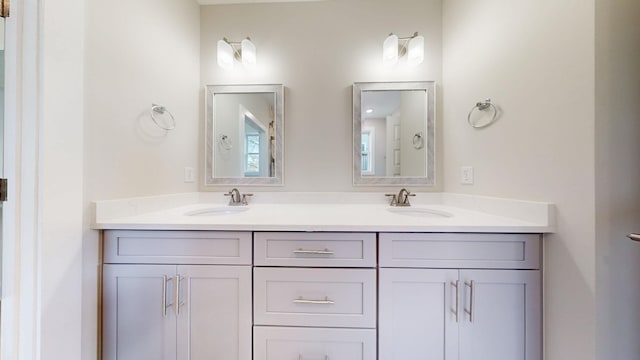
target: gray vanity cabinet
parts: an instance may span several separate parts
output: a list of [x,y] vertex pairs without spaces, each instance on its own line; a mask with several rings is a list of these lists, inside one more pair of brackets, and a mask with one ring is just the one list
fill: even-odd
[[415,359],[448,360],[541,360],[541,236],[537,234],[295,232],[159,231],[123,231],[109,230],[104,232],[102,331],[104,360],[386,360]]
[[[251,256],[250,247],[252,233],[171,231],[106,231],[104,240],[105,262],[103,269],[103,287],[102,306],[103,342],[103,360],[139,360],[143,359],[164,360],[251,360]],[[150,247],[141,246],[155,240],[155,245]]]
[[380,234],[379,307],[378,341],[379,347],[379,360],[416,359],[449,360],[541,360],[541,283],[539,267],[540,235],[521,234]]

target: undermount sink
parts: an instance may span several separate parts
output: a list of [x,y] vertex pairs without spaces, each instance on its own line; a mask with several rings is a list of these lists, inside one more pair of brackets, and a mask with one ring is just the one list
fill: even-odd
[[186,212],[184,215],[189,216],[215,216],[230,215],[245,212],[250,209],[247,207],[242,207],[220,206],[210,207]]
[[386,209],[390,212],[401,215],[417,217],[430,218],[436,218],[450,217],[454,216],[451,213],[444,211],[426,208],[414,207],[390,207]]

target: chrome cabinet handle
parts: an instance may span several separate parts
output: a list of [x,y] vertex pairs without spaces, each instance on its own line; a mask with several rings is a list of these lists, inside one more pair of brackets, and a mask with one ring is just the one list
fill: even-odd
[[177,317],[180,313],[180,306],[184,304],[180,301],[180,286],[182,278],[179,274],[177,275],[176,276],[176,281],[175,300],[174,304],[175,306],[175,312]]
[[167,314],[167,301],[166,303],[167,287],[168,278],[165,274],[163,277],[162,296],[162,314],[163,318],[166,318]]
[[474,322],[474,313],[475,293],[475,289],[474,291],[475,285],[475,283],[472,279],[469,283],[465,281],[465,286],[469,287],[470,289],[470,303],[469,310],[465,309],[464,311],[469,315],[470,322]]
[[162,300],[163,307],[162,312],[163,319],[164,318],[166,318],[167,314],[167,309],[173,306],[174,303],[172,302],[167,303],[168,283],[172,281],[172,277],[169,277],[165,275],[163,277]]
[[325,248],[324,250],[307,250],[300,248],[301,249],[294,250],[293,253],[296,254],[307,254],[326,255],[331,255],[335,254],[335,252]]
[[634,233],[632,233],[627,235],[628,238],[634,241],[636,241],[640,242],[640,234]]
[[335,302],[331,300],[329,300],[326,296],[324,300],[320,300],[304,299],[301,297],[297,298],[299,299],[295,299],[294,298],[293,303],[300,304],[335,304]]
[[456,323],[459,322],[459,280],[455,280],[457,281],[450,283],[453,288],[455,288],[455,311],[454,309],[455,319]]

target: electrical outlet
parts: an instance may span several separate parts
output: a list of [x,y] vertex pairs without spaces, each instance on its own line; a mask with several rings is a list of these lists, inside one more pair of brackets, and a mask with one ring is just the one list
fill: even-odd
[[461,167],[461,184],[470,185],[472,185],[474,182],[473,167],[469,166],[465,166]]
[[192,183],[195,181],[195,177],[194,168],[190,167],[185,167],[184,170],[184,182],[187,183]]

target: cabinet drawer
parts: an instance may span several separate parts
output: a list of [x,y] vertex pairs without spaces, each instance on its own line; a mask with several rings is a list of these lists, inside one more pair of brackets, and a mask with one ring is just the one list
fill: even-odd
[[376,233],[333,233],[329,232],[317,233],[277,232],[260,232],[255,234],[255,256],[254,263],[258,266],[298,266],[321,267],[376,267]]
[[379,257],[380,267],[455,268],[491,268],[514,269],[539,269],[540,263],[540,249],[541,243],[539,234],[483,234],[433,233],[380,233]]
[[335,329],[311,328],[263,327],[257,325],[254,329],[254,360],[371,360],[376,359],[376,333],[374,329]]
[[350,327],[376,328],[376,271],[372,269],[327,269],[255,268],[254,273],[254,324],[259,325]]
[[179,264],[225,264],[229,265],[240,264],[251,265],[251,232],[188,231],[127,231],[111,230],[104,233],[104,263],[155,263],[160,264],[164,263]]

